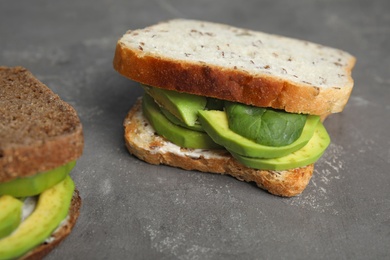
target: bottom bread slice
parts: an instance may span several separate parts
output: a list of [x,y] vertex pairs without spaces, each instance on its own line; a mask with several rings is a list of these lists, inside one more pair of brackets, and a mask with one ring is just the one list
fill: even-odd
[[303,167],[280,171],[258,170],[244,166],[232,157],[228,151],[222,149],[218,150],[192,149],[182,148],[170,142],[166,139],[158,135],[145,117],[142,112],[142,100],[140,97],[131,109],[124,120],[125,138],[126,146],[130,153],[142,160],[154,165],[163,164],[181,168],[187,170],[197,170],[197,171],[230,175],[242,181],[253,182],[259,187],[275,195],[290,197],[300,194],[307,186],[313,173],[314,168],[313,164]]
[[66,222],[61,224],[61,226],[54,231],[50,238],[48,238],[49,241],[41,244],[19,258],[19,260],[36,260],[41,259],[45,256],[51,251],[59,244],[68,236],[75,225],[79,215],[81,206],[81,199],[77,190],[75,190],[72,199],[70,207],[68,216]]

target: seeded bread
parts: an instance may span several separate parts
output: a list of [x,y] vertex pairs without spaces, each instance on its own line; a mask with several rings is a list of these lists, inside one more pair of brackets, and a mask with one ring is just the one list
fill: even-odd
[[274,171],[256,170],[245,166],[236,161],[226,150],[212,150],[192,149],[182,148],[168,141],[156,133],[148,121],[143,115],[141,105],[141,100],[140,98],[130,111],[124,121],[124,125],[125,131],[124,135],[127,147],[130,153],[147,162],[156,165],[163,164],[190,170],[230,175],[242,181],[253,182],[257,184],[260,188],[264,189],[273,194],[288,197],[294,196],[301,193],[307,185],[312,175],[314,167],[313,164],[304,167],[283,171]]
[[17,177],[30,176],[42,171],[49,170],[75,160],[81,156],[83,149],[83,137],[82,126],[75,110],[68,104],[62,100],[45,85],[24,68],[20,67],[9,68],[0,66],[0,182],[6,182]]
[[53,233],[50,239],[53,241],[43,243],[26,254],[18,260],[36,260],[41,259],[51,251],[68,236],[75,225],[79,215],[81,206],[81,199],[77,190],[75,190],[72,199],[67,220],[65,224],[64,224]]
[[164,22],[142,29],[127,32],[117,43],[113,65],[118,72],[131,79],[151,86],[213,97],[263,107],[272,107],[290,112],[323,115],[342,111],[351,93],[353,86],[351,71],[355,63],[355,57],[343,51],[304,41],[214,23],[199,21],[178,19]]

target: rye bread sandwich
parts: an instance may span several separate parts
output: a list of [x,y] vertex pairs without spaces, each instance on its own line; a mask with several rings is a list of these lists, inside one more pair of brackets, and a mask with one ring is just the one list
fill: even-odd
[[78,217],[81,204],[81,199],[69,174],[78,159],[82,154],[84,145],[82,125],[76,112],[72,106],[62,100],[27,70],[21,67],[0,67],[0,259],[41,259],[65,238],[71,231],[75,224]]
[[329,136],[322,123],[323,119],[330,114],[342,111],[348,100],[353,87],[352,70],[356,59],[347,52],[310,42],[214,23],[193,20],[175,19],[141,29],[128,31],[118,40],[113,63],[114,68],[122,75],[141,84],[146,92],[130,110],[124,121],[126,145],[131,154],[151,164],[163,164],[190,170],[230,175],[242,181],[254,182],[261,188],[275,195],[290,197],[301,193],[308,184],[313,172],[314,164],[325,151],[330,142]]

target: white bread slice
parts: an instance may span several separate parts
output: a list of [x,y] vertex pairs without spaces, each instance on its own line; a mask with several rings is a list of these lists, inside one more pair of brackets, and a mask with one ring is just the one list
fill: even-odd
[[245,166],[236,161],[226,150],[212,150],[192,149],[182,148],[170,142],[164,138],[156,134],[154,130],[148,121],[143,115],[141,105],[142,99],[139,99],[129,112],[124,121],[124,125],[125,131],[124,135],[127,147],[130,153],[147,162],[156,165],[163,164],[190,170],[230,175],[242,181],[255,182],[257,186],[275,195],[290,197],[300,194],[306,187],[313,173],[314,165],[312,164],[304,167],[281,171],[276,171],[256,170]]
[[127,32],[118,42],[113,63],[115,69],[123,75],[131,79],[151,86],[213,97],[263,107],[272,107],[290,112],[323,115],[342,111],[351,93],[353,86],[351,71],[355,63],[355,58],[347,52],[305,41],[213,23],[201,21],[177,19],[164,22],[142,29]]

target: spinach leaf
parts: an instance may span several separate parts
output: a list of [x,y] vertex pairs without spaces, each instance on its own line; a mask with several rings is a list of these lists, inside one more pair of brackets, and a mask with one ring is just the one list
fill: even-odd
[[263,108],[246,105],[238,103],[229,102],[225,102],[225,108],[227,115],[230,129],[238,134],[243,136],[260,144],[270,146],[284,146],[290,144],[298,139],[306,122],[307,115],[288,113],[284,111],[267,108]]

